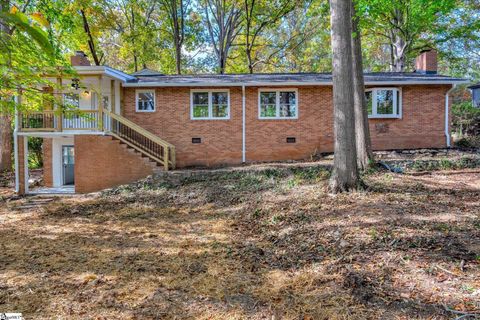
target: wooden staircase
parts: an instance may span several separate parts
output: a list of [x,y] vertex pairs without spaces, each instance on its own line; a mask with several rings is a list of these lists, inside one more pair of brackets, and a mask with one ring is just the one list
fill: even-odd
[[103,124],[105,133],[111,136],[122,144],[125,144],[128,149],[131,149],[140,154],[142,157],[147,158],[158,166],[162,166],[165,171],[176,168],[176,160],[175,147],[157,136],[141,127],[129,120],[119,115],[104,110],[104,119]]

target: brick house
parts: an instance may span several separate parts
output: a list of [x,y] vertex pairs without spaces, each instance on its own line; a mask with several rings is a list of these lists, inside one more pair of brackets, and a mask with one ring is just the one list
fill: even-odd
[[[333,123],[332,74],[313,73],[271,74],[185,75],[164,75],[147,69],[130,75],[105,66],[91,66],[82,51],[72,57],[72,64],[77,72],[75,76],[56,75],[57,89],[44,88],[45,94],[56,98],[55,103],[46,103],[43,111],[17,114],[15,132],[16,178],[17,192],[29,193],[27,159],[28,155],[27,140],[30,136],[44,138],[44,183],[53,192],[60,190],[82,193],[96,191],[137,180],[152,174],[157,170],[169,170],[181,167],[229,165],[261,161],[275,161],[308,159],[315,153],[333,152]],[[416,73],[365,73],[365,79],[372,143],[375,150],[429,148],[450,147],[449,91],[457,84],[465,80],[438,75],[436,52],[429,51],[421,53],[416,62]]]

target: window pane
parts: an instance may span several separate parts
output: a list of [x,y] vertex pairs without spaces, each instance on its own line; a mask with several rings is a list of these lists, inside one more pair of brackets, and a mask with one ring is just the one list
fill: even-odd
[[280,92],[280,104],[286,104],[295,105],[296,103],[296,97],[295,92]]
[[208,105],[208,92],[194,92],[193,95],[193,104],[196,105]]
[[152,111],[155,109],[154,102],[154,93],[152,92],[139,92],[138,95],[138,110],[143,111]]
[[276,103],[276,92],[261,92],[260,97],[260,101],[261,105],[275,105]]
[[373,96],[372,91],[367,91],[365,94],[366,101],[367,105],[368,115],[372,115],[373,111]]
[[296,105],[281,105],[280,108],[280,117],[296,117]]
[[206,105],[194,105],[193,108],[193,117],[196,118],[206,118],[209,116],[208,111],[208,104]]
[[382,115],[392,115],[393,113],[393,97],[394,91],[392,90],[377,90],[377,114]]
[[228,93],[226,92],[212,92],[212,117],[217,118],[223,118],[228,117]]
[[226,92],[212,92],[212,104],[215,105],[227,105],[228,103],[228,93]]
[[221,118],[228,117],[228,107],[225,103],[225,105],[213,105],[212,108],[212,117],[217,118]]
[[275,104],[263,105],[262,103],[260,110],[260,116],[263,117],[276,117],[276,106]]

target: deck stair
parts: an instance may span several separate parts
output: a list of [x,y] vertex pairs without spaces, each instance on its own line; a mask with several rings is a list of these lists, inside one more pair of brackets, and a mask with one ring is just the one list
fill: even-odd
[[104,129],[106,133],[127,146],[127,148],[131,149],[140,154],[144,157],[157,164],[157,166],[163,166],[164,170],[174,169],[176,164],[175,153],[175,147],[169,143],[131,121],[119,115],[106,111],[105,110]]

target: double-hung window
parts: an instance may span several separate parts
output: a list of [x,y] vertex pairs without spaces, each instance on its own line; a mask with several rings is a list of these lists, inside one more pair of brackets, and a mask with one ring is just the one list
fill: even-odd
[[401,113],[402,101],[401,90],[397,88],[373,88],[371,89],[367,89],[365,95],[366,95],[368,114],[369,118],[401,118]]
[[139,112],[154,112],[156,107],[155,104],[155,90],[137,90],[136,93],[136,111]]
[[283,89],[277,90],[263,89],[259,91],[259,119],[298,119],[298,93],[296,89]]
[[191,90],[191,119],[195,120],[210,119],[230,119],[230,98],[228,90]]

